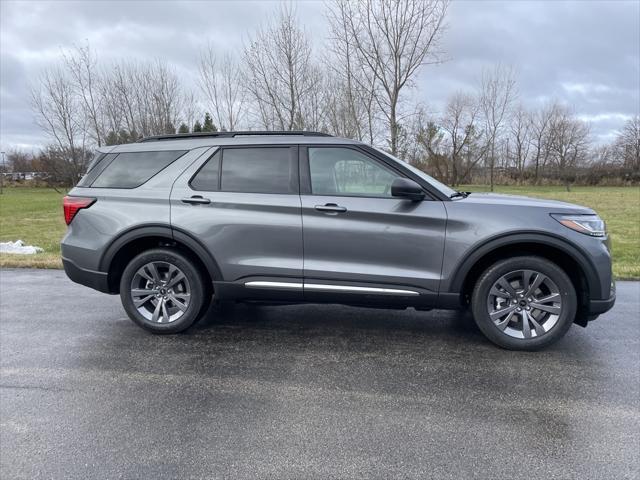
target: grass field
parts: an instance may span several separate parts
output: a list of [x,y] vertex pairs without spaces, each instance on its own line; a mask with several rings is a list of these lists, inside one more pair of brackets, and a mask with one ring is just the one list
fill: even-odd
[[[7,188],[0,197],[0,241],[14,241],[20,239],[28,244],[43,247],[45,252],[34,255],[20,255],[0,254],[0,267],[61,268],[59,243],[66,229],[62,212],[62,201],[63,193],[58,193],[51,189],[37,188]],[[571,192],[566,192],[563,187],[511,187],[496,187],[498,192],[561,200],[588,206],[596,210],[607,223],[611,238],[614,258],[614,273],[617,278],[632,279],[640,279],[640,187],[573,187]],[[462,190],[475,191],[487,191],[488,187],[478,186],[464,186]]]
[[43,253],[32,255],[0,254],[0,267],[62,268],[59,243],[66,230],[66,226],[63,218],[62,199],[65,193],[57,193],[54,189],[38,188],[5,188],[3,193],[0,197],[0,241],[10,241],[23,240],[26,244],[38,246],[44,249]]

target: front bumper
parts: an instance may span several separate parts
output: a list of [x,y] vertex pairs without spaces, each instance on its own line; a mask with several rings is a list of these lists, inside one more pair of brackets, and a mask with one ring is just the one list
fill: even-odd
[[589,312],[588,312],[590,316],[595,315],[599,315],[608,311],[614,306],[616,298],[615,290],[611,290],[611,295],[608,299],[604,300],[590,300],[589,305]]
[[85,269],[78,266],[71,260],[63,257],[62,260],[63,266],[66,274],[72,281],[89,287],[104,293],[111,293],[108,284],[108,272],[101,272]]
[[586,322],[592,321],[596,319],[599,315],[608,311],[614,306],[616,298],[616,293],[615,282],[611,280],[609,298],[604,300],[597,300],[591,299],[587,306],[586,321],[582,326],[586,326]]

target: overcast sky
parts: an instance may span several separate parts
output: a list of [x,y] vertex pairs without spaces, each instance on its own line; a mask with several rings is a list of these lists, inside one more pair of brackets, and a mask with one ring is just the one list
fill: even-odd
[[[640,113],[640,1],[475,1],[454,1],[448,13],[444,45],[448,60],[440,65],[423,67],[414,94],[434,112],[439,111],[447,97],[457,90],[472,90],[476,87],[483,68],[499,62],[513,65],[518,71],[519,99],[529,106],[553,97],[571,104],[582,118],[590,122],[597,142],[607,141],[629,117]],[[162,58],[171,63],[188,85],[193,83],[199,48],[208,40],[222,50],[239,51],[247,34],[278,8],[278,1],[203,1],[199,2],[137,1],[30,1],[16,2],[0,0],[1,70],[0,143],[3,150],[16,146],[35,148],[48,142],[35,125],[29,103],[28,85],[41,70],[58,60],[61,49],[88,41],[100,58],[106,60],[125,57]],[[326,40],[327,32],[323,2],[302,1],[297,3],[298,16],[318,52]]]

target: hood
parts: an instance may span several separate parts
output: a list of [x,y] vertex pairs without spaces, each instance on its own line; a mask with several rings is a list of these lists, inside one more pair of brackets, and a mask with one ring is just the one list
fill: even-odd
[[461,201],[466,203],[485,204],[490,204],[506,206],[538,207],[548,209],[551,213],[555,212],[583,214],[594,214],[595,212],[590,208],[565,202],[553,200],[534,198],[524,196],[490,193],[472,193],[466,198],[455,201]]

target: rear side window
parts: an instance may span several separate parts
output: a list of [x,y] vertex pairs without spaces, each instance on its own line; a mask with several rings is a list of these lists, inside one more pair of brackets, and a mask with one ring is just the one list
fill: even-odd
[[253,148],[228,148],[223,150],[222,155],[221,178],[221,191],[236,192],[284,194],[298,193],[297,161],[292,148],[286,147],[255,147]]
[[[90,186],[92,187],[107,188],[122,188],[126,189],[139,187],[178,158],[186,153],[186,151],[181,151],[130,152],[117,154],[109,163],[105,161],[107,156],[101,160],[100,164],[94,167],[86,176],[92,175],[95,170],[100,170],[95,176]],[[89,186],[88,184],[79,186]]]

